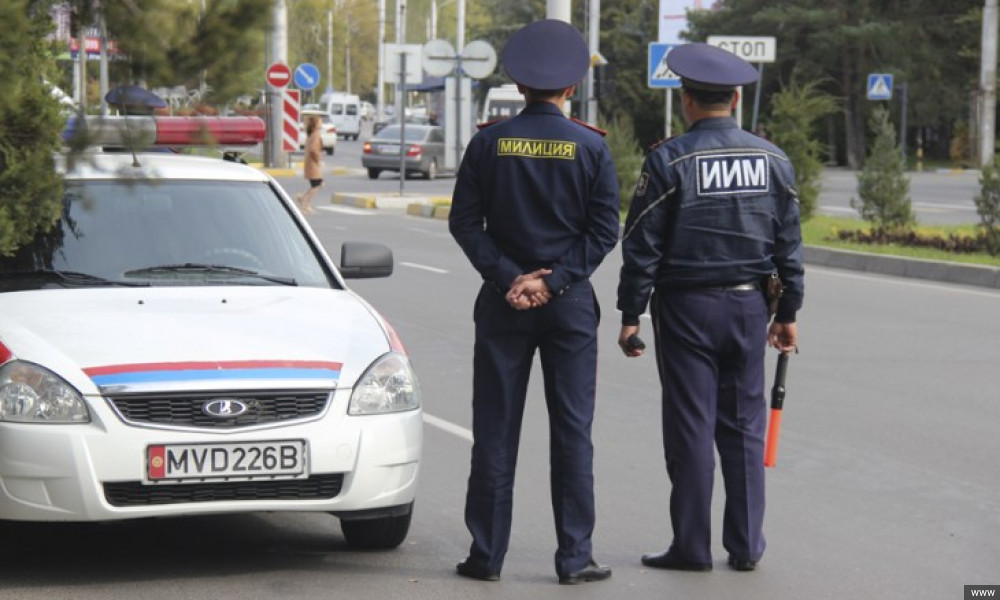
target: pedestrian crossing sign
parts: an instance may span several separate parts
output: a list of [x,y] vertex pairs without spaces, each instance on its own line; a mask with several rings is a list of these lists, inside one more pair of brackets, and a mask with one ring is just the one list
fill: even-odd
[[650,43],[648,47],[648,87],[653,88],[673,88],[681,86],[681,82],[679,77],[669,69],[666,59],[668,54],[671,49],[677,46],[677,44],[654,43]]
[[892,96],[893,82],[893,74],[880,74],[874,73],[868,75],[867,96],[868,100],[891,100]]

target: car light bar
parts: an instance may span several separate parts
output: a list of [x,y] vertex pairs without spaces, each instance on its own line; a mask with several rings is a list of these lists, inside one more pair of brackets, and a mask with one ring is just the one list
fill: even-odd
[[258,117],[246,116],[224,117],[136,116],[105,117],[99,116],[74,116],[69,120],[62,136],[64,141],[69,142],[78,136],[84,136],[83,142],[90,146],[148,147],[229,146],[253,146],[265,140],[266,128],[264,121]]

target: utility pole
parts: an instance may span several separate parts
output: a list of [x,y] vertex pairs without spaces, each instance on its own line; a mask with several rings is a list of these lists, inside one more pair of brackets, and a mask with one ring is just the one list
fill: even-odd
[[586,121],[591,126],[597,126],[598,118],[598,100],[595,93],[595,80],[594,57],[599,56],[599,44],[600,10],[601,4],[600,0],[589,0],[588,9],[589,13],[588,34],[591,57],[591,67],[587,76],[585,89]]
[[385,120],[384,107],[384,95],[385,81],[384,77],[385,65],[385,20],[386,0],[379,0],[378,42],[378,61],[377,84],[377,112],[376,121],[383,124]]
[[332,34],[333,26],[333,13],[332,9],[328,9],[327,14],[327,81],[327,90],[333,92],[333,50],[332,46],[333,40]]
[[547,0],[547,10],[546,14],[548,19],[556,19],[571,23],[571,0]]
[[997,36],[998,30],[998,23],[997,0],[986,0],[983,12],[980,91],[979,113],[980,111],[979,157],[980,165],[985,166],[991,162],[995,151],[996,107]]
[[[287,166],[287,156],[283,149],[282,139],[283,123],[283,90],[267,85],[270,133],[269,147],[271,160],[269,166],[283,168]],[[271,34],[271,52],[272,62],[279,62],[287,64],[287,9],[286,0],[274,0],[272,11],[273,23]]]

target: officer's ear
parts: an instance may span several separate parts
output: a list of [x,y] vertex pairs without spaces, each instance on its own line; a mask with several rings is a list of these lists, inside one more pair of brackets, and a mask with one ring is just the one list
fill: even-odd
[[574,84],[563,90],[563,99],[566,100],[570,99],[575,93],[577,86]]
[[730,104],[730,112],[734,111],[737,107],[739,102],[740,96],[740,88],[734,89],[732,98]]

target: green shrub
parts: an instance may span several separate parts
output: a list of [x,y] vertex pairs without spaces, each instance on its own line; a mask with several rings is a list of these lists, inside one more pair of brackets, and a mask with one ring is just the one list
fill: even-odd
[[820,141],[812,135],[816,121],[838,110],[838,105],[835,99],[819,90],[819,82],[811,82],[800,86],[793,78],[793,82],[772,97],[772,115],[767,127],[769,139],[786,153],[794,166],[796,174],[796,186],[799,195],[801,220],[806,221],[814,215],[817,207],[823,166],[824,149]]
[[982,167],[980,179],[981,192],[974,199],[984,233],[987,251],[994,256],[1000,255],[1000,156],[995,154],[990,162]]
[[613,121],[601,125],[608,131],[605,140],[608,146],[616,168],[620,189],[621,211],[627,212],[634,194],[635,187],[645,157],[634,134],[633,125],[630,117],[626,114],[618,114]]
[[889,119],[888,109],[880,105],[874,112],[870,120],[870,128],[874,136],[873,147],[862,169],[857,176],[859,200],[851,198],[851,206],[857,210],[862,219],[872,223],[879,229],[892,230],[907,229],[915,223],[909,196],[909,180],[905,175],[905,168],[900,149],[896,142],[895,130]]

